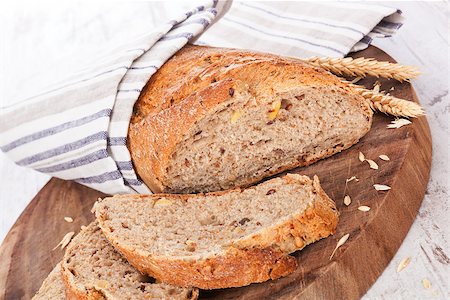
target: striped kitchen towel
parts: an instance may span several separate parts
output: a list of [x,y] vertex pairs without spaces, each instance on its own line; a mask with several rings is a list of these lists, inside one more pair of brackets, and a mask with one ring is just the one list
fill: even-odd
[[[19,165],[29,167],[52,176],[75,181],[108,194],[123,193],[151,193],[135,173],[126,144],[127,131],[134,104],[149,78],[175,53],[189,41],[205,45],[251,49],[298,57],[319,56],[342,57],[349,52],[365,48],[374,37],[386,37],[391,35],[402,25],[400,11],[386,7],[351,3],[279,2],[223,2],[215,0],[202,0],[202,4],[187,10],[185,14],[160,25],[146,34],[113,49],[97,63],[70,77],[57,87],[9,107],[2,107],[0,115],[0,149]],[[160,14],[169,16],[172,3]]]

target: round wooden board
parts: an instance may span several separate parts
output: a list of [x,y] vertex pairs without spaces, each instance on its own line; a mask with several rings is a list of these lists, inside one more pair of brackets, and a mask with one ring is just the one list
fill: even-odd
[[[279,280],[237,288],[212,291],[201,291],[200,298],[245,299],[260,299],[264,298],[281,299],[303,298],[308,299],[358,299],[368,290],[390,261],[405,237],[420,207],[428,181],[431,162],[431,138],[426,117],[415,118],[412,124],[398,129],[389,129],[385,127],[395,118],[378,113],[374,117],[372,129],[360,142],[349,149],[305,168],[289,171],[311,176],[317,173],[327,194],[336,201],[340,214],[340,221],[335,235],[308,246],[304,250],[294,253],[300,267],[292,274]],[[34,198],[19,218],[5,239],[0,249],[0,299],[30,299],[38,289],[46,276],[60,260],[63,254],[62,249],[52,250],[68,231],[78,232],[81,225],[86,225],[94,219],[90,209],[101,193],[75,183],[53,178]],[[398,97],[418,102],[410,84],[384,80],[380,80],[383,89]],[[351,56],[356,57],[373,57],[379,60],[394,60],[378,48],[372,47]],[[357,160],[360,151],[379,165],[379,170],[370,169],[368,163]],[[330,255],[341,237],[347,233],[351,236],[330,261]],[[376,191],[372,184],[384,184],[392,187],[391,191]],[[347,193],[353,201],[348,207],[343,204],[343,198]],[[357,209],[361,204],[371,207],[370,212],[362,212]],[[367,79],[360,82],[371,88],[375,80]],[[377,157],[382,154],[388,155],[391,161],[383,161]],[[73,217],[74,223],[63,221],[65,216]],[[360,181],[345,182],[354,175]]]

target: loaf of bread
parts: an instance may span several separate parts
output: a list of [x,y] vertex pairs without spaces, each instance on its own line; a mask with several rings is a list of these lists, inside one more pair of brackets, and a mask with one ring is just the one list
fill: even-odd
[[91,223],[76,236],[69,245],[64,256],[62,263],[62,273],[66,289],[67,299],[186,299],[196,299],[198,295],[198,290],[190,288],[181,288],[162,283],[154,283],[154,279],[142,275],[127,262],[108,242],[95,223]]
[[338,215],[334,203],[321,188],[317,176],[312,180],[305,176],[289,174],[284,177],[272,179],[250,188],[195,195],[171,195],[167,194],[151,195],[120,195],[100,200],[94,205],[95,214],[99,225],[106,237],[116,249],[124,255],[130,263],[143,273],[147,274],[161,281],[178,286],[188,287],[192,286],[207,289],[237,287],[279,278],[293,272],[298,265],[295,257],[288,255],[311,243],[334,233],[338,220]]
[[61,275],[61,266],[59,262],[44,281],[38,292],[36,294],[32,299],[35,300],[62,300],[66,299],[65,294],[65,287]]
[[163,65],[161,69],[151,77],[136,103],[129,129],[127,142],[135,169],[140,177],[153,192],[186,193],[216,191],[236,187],[248,186],[266,177],[295,167],[307,165],[336,153],[353,145],[371,128],[372,112],[362,96],[354,93],[349,86],[330,73],[298,60],[249,51],[195,46],[188,45]]

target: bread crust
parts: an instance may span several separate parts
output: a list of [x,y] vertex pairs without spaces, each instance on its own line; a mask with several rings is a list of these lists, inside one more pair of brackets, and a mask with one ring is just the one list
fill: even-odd
[[[96,214],[99,226],[112,245],[138,270],[163,282],[184,287],[196,287],[204,289],[213,289],[245,286],[252,283],[261,282],[282,277],[292,273],[297,267],[297,260],[288,254],[301,249],[310,244],[335,232],[338,220],[338,214],[334,202],[328,197],[320,186],[317,176],[315,176],[313,182],[316,197],[309,207],[303,212],[276,226],[272,226],[245,239],[238,240],[225,249],[223,253],[201,259],[185,257],[151,256],[151,254],[121,243],[114,238],[109,227],[103,226],[102,213],[96,210]],[[287,181],[300,181],[311,180],[307,177],[294,174],[289,174],[282,178]],[[181,199],[187,199],[190,195],[157,195],[161,197],[175,197]],[[209,193],[207,195],[222,195],[228,191]],[[147,196],[134,196],[130,195],[118,197],[130,197],[139,198]]]
[[[353,102],[367,118],[367,123],[362,136],[370,129],[372,112],[362,96],[357,94],[346,84],[330,73],[301,61],[258,52],[187,45],[165,64],[148,82],[135,105],[134,112],[129,128],[127,143],[136,172],[155,194],[169,191],[166,169],[171,160],[173,152],[180,141],[189,134],[191,129],[198,121],[216,111],[225,103],[233,100],[233,96],[229,92],[231,87],[237,92],[247,92],[257,100],[273,96],[275,86],[281,90],[297,86],[312,87],[331,87],[338,92],[348,95],[348,100]],[[317,156],[295,161],[288,165],[263,173],[257,177],[246,178],[238,185],[244,187],[277,173],[300,166],[305,166],[349,147],[358,141],[359,137],[353,141]]]
[[213,289],[246,286],[252,283],[257,283],[266,281],[270,279],[277,279],[293,272],[297,267],[297,262],[295,258],[284,253],[270,248],[262,249],[256,248],[243,250],[235,248],[230,248],[226,254],[199,261],[193,260],[170,259],[168,258],[157,259],[147,258],[116,244],[117,249],[125,255],[131,264],[136,266],[139,271],[152,276],[163,282],[182,287],[197,287],[203,289]]

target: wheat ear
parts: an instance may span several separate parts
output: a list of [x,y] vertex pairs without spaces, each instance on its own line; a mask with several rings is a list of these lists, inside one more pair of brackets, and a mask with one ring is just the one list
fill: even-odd
[[360,58],[354,59],[349,57],[345,58],[312,57],[306,60],[312,64],[321,67],[337,75],[342,75],[364,77],[368,75],[377,77],[388,78],[392,78],[401,82],[404,81],[408,81],[416,77],[420,74],[416,67],[400,65],[400,64],[383,61],[378,61],[372,58]]
[[381,112],[395,116],[404,117],[416,117],[424,115],[424,111],[422,107],[418,104],[414,102],[394,97],[379,91],[379,86],[375,86],[374,90],[369,90],[362,87],[358,85],[353,84],[347,81],[343,80],[343,81],[351,86],[353,90],[365,98],[368,102],[372,110],[377,110]]

